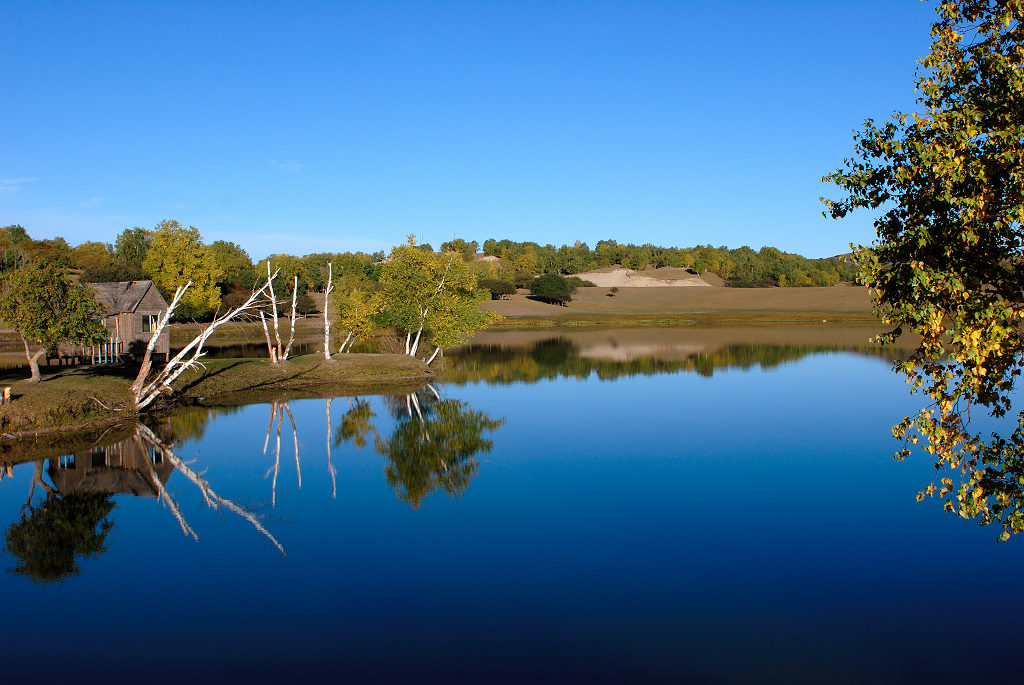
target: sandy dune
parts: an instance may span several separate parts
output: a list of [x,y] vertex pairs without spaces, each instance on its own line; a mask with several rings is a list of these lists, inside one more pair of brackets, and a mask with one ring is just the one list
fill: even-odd
[[680,268],[647,269],[643,271],[636,271],[618,267],[609,267],[588,272],[577,274],[580,278],[593,282],[596,286],[605,288],[618,287],[709,287],[712,285],[699,275]]

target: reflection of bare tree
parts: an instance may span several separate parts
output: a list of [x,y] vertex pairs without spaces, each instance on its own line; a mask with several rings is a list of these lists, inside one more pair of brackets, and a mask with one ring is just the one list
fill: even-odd
[[331,452],[332,446],[332,426],[330,410],[333,398],[326,398],[325,403],[326,433],[326,446],[328,469],[331,477],[332,485],[332,498],[336,498],[336,476],[337,472],[332,462],[332,456]]
[[270,541],[284,556],[285,552],[283,547],[270,532],[266,530],[253,513],[248,511],[234,502],[217,494],[206,480],[174,453],[170,446],[164,443],[145,425],[139,423],[136,435],[146,444],[153,449],[159,449],[164,457],[183,475],[198,487],[203,496],[205,503],[211,508],[216,509],[222,507],[245,519]]
[[296,422],[287,402],[281,401],[274,401],[271,406],[272,410],[268,424],[263,453],[266,454],[275,419],[277,420],[275,455],[274,465],[268,469],[265,478],[273,475],[272,484],[272,506],[276,506],[276,495],[277,483],[280,467],[281,433],[285,414],[289,419],[292,427],[295,458],[298,483],[298,488],[302,488],[302,478]]

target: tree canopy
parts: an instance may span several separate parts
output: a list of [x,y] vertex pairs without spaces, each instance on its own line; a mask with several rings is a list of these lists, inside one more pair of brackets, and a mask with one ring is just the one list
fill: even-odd
[[[3,279],[0,295],[0,319],[18,331],[25,345],[26,356],[30,365],[32,382],[42,380],[37,362],[43,354],[64,342],[86,345],[106,340],[109,334],[99,322],[101,311],[90,288],[72,282],[63,267],[37,260],[8,273]],[[34,351],[30,349],[30,342],[39,346]]]
[[893,328],[883,339],[890,342],[905,331],[921,335],[921,343],[911,358],[897,365],[912,384],[930,397],[933,404],[893,428],[896,436],[921,445],[935,460],[938,476],[918,496],[939,495],[947,509],[985,523],[997,521],[1003,525],[1003,539],[1024,529],[1020,477],[1024,452],[1024,412],[1018,415],[1019,427],[1009,438],[982,439],[968,424],[972,404],[1000,417],[1011,409],[1011,393],[1024,365],[1024,124],[1024,7],[1022,0],[946,0],[938,5],[929,54],[920,60],[917,82],[919,112],[897,113],[882,125],[869,120],[855,138],[855,155],[826,178],[846,193],[840,200],[824,200],[832,217],[840,218],[859,208],[876,212],[877,242],[856,250],[861,282],[871,289],[880,317]]
[[424,250],[415,244],[415,238],[410,235],[409,244],[394,248],[388,262],[382,266],[379,282],[382,307],[380,318],[384,324],[393,326],[406,335],[406,352],[415,356],[422,331],[430,331],[437,349],[460,344],[493,319],[494,315],[480,310],[478,304],[490,297],[488,292],[477,287],[477,278],[457,252],[439,253]]
[[192,285],[186,293],[178,310],[178,317],[194,316],[199,317],[207,316],[220,306],[221,294],[218,285],[223,273],[214,256],[204,243],[198,230],[194,227],[184,228],[176,221],[165,221],[158,224],[152,233],[152,237],[142,265],[144,270],[161,289],[168,300],[177,288],[191,281]]

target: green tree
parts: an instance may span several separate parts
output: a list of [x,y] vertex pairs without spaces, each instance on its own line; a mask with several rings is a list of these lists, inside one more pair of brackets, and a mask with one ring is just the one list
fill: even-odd
[[468,241],[458,238],[442,243],[440,248],[441,252],[458,252],[466,262],[472,260],[479,248],[478,241]]
[[143,262],[143,268],[160,288],[168,300],[177,288],[191,282],[189,289],[181,301],[180,309],[176,311],[176,318],[201,318],[209,316],[221,304],[221,290],[216,284],[221,280],[223,273],[214,256],[203,242],[201,235],[195,227],[184,228],[176,221],[164,220],[155,227],[150,245]]
[[410,236],[409,244],[393,249],[390,261],[382,267],[379,283],[383,307],[381,317],[384,323],[395,327],[406,336],[405,350],[408,355],[416,356],[422,332],[430,331],[436,346],[434,356],[443,348],[459,344],[495,319],[494,315],[480,310],[478,304],[490,297],[487,291],[478,288],[476,276],[458,254],[453,252],[437,254],[419,249],[415,244],[415,236]]
[[362,285],[358,285],[341,289],[341,294],[335,296],[335,303],[337,314],[337,324],[341,330],[347,331],[347,335],[338,352],[351,351],[352,346],[357,338],[366,336],[378,327],[376,318],[384,307],[384,303],[379,293],[373,291]]
[[[31,372],[31,381],[38,382],[41,378],[38,361],[41,356],[63,342],[87,345],[107,340],[109,334],[98,321],[101,311],[92,291],[87,287],[71,282],[64,268],[42,262],[32,262],[7,274],[3,279],[0,295],[0,319],[18,331],[23,341]],[[34,352],[31,348],[32,342],[39,347]]]
[[107,246],[103,242],[89,241],[76,246],[72,251],[71,256],[72,265],[86,273],[93,272],[106,268],[113,262],[113,256]]
[[[1024,4],[1021,0],[946,0],[938,6],[929,55],[921,59],[917,79],[919,112],[897,114],[880,126],[869,120],[855,138],[855,156],[826,178],[846,193],[842,200],[825,200],[829,213],[838,219],[857,209],[875,210],[878,239],[869,247],[855,250],[862,283],[871,289],[879,315],[892,329],[882,338],[889,343],[906,330],[922,336],[915,354],[897,366],[933,403],[894,427],[895,436],[923,446],[936,462],[936,478],[918,497],[939,495],[947,510],[988,523],[1001,522],[1003,539],[1024,529],[1020,468],[1024,445],[1021,428],[1007,438],[984,439],[968,426],[972,404],[1000,417],[1011,409],[1011,394],[1024,362],[1024,129]],[[1024,428],[1024,411],[1017,419]],[[910,455],[907,447],[897,457]]]
[[114,247],[115,256],[122,262],[128,265],[137,266],[140,270],[153,240],[153,233],[146,229],[137,227],[132,229],[126,229],[117,237]]
[[223,289],[244,289],[251,290],[257,279],[257,274],[251,259],[246,251],[240,246],[235,243],[221,240],[210,243],[208,251],[223,274],[218,283]]
[[538,300],[550,303],[563,305],[571,300],[571,289],[569,284],[564,277],[554,274],[545,274],[534,279],[529,285],[531,297]]
[[506,280],[486,278],[488,279],[479,279],[478,284],[481,288],[487,289],[490,293],[492,299],[507,299],[507,296],[515,294],[517,289],[514,283]]

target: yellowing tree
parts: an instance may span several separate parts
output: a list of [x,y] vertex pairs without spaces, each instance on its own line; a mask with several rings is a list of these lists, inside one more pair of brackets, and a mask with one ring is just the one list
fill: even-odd
[[493,313],[480,311],[479,303],[490,298],[489,292],[477,287],[477,279],[459,253],[453,252],[438,254],[422,250],[415,245],[415,238],[411,235],[408,244],[393,249],[390,261],[382,266],[379,282],[381,298],[383,302],[382,320],[405,334],[405,353],[416,356],[423,331],[431,331],[436,348],[427,361],[431,363],[443,347],[458,345],[466,341],[475,332],[497,318]]
[[896,436],[921,445],[936,462],[937,476],[918,496],[939,495],[950,512],[1004,525],[1003,539],[1024,529],[1024,413],[1018,414],[1018,427],[1009,437],[984,438],[969,426],[971,406],[999,417],[1011,409],[1011,394],[1024,364],[1024,73],[1024,0],[947,0],[938,5],[930,53],[921,60],[917,83],[919,112],[898,115],[880,126],[869,120],[855,139],[855,156],[826,178],[847,193],[841,200],[825,202],[836,219],[858,209],[878,210],[876,243],[856,251],[861,282],[871,289],[878,313],[893,329],[882,338],[890,343],[904,331],[918,333],[922,340],[912,357],[896,366],[934,403],[893,428]]
[[205,245],[199,232],[195,227],[184,228],[176,221],[163,220],[155,227],[143,263],[143,269],[164,292],[166,296],[190,281],[192,284],[182,300],[178,315],[185,317],[207,317],[220,306],[220,290],[217,285],[223,274],[214,257]]

